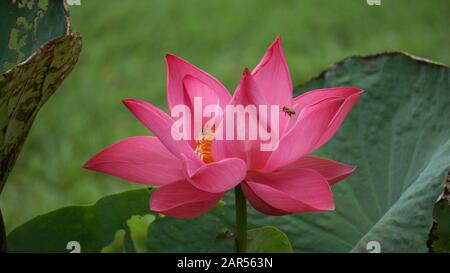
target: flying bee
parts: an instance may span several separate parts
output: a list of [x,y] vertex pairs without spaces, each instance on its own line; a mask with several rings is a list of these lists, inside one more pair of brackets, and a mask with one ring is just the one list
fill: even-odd
[[289,107],[285,106],[283,106],[282,111],[284,112],[291,117],[291,116],[296,114],[295,110]]

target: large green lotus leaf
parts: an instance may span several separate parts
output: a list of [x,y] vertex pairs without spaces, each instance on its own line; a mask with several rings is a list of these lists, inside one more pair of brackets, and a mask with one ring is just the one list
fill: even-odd
[[284,231],[292,242],[295,251],[310,252],[367,252],[371,245],[379,245],[381,252],[417,252],[428,251],[426,243],[432,223],[433,207],[438,197],[443,191],[444,181],[450,165],[450,73],[448,67],[399,53],[386,53],[367,57],[350,57],[332,66],[317,77],[295,89],[296,95],[309,90],[327,87],[352,86],[364,89],[364,94],[332,140],[318,151],[317,155],[322,156],[357,166],[357,170],[350,178],[333,186],[336,208],[334,212],[297,214],[280,217],[268,217],[251,210],[248,224],[255,227],[267,225],[273,225]]
[[68,15],[64,7],[64,0],[4,0],[0,2],[0,23],[1,27],[0,34],[0,74],[13,67],[27,58],[39,48],[48,41],[59,37],[67,33],[69,29],[68,20]]
[[23,225],[13,230],[7,237],[8,243],[8,252],[70,252],[67,249],[68,243],[73,241],[78,242],[82,252],[99,252],[113,242],[117,232],[123,230],[125,233],[124,248],[127,252],[131,252],[135,251],[134,245],[132,241],[129,220],[133,219],[133,216],[144,216],[150,214],[148,204],[150,193],[146,188],[142,190],[133,190],[105,197],[97,201],[94,205],[88,206],[75,206],[67,207],[36,217]]

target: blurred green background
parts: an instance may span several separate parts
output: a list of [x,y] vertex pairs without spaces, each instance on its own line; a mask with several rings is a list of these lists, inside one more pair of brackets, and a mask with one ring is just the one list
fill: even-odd
[[382,6],[369,6],[365,0],[295,0],[289,1],[251,0],[150,0],[119,1],[99,0],[91,1],[81,0],[81,6],[71,7],[72,28],[83,35],[83,48],[79,62],[72,73],[57,92],[40,112],[1,197],[0,202],[8,230],[37,215],[67,205],[92,203],[103,195],[139,186],[122,180],[84,170],[80,167],[91,156],[112,143],[129,136],[149,134],[120,102],[125,97],[142,98],[166,109],[164,53],[170,52],[184,58],[215,76],[233,92],[245,66],[254,67],[275,37],[281,33],[294,84],[306,81],[328,66],[350,55],[400,50],[447,64],[450,64],[450,0],[381,0]]

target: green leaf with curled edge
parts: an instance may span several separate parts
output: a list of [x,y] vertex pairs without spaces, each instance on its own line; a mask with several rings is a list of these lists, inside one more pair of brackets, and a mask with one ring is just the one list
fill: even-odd
[[[352,86],[362,88],[365,92],[340,129],[330,141],[315,154],[357,166],[356,172],[347,179],[333,186],[336,210],[332,212],[294,214],[278,217],[267,217],[249,208],[249,228],[271,225],[282,229],[290,239],[295,251],[308,252],[368,252],[379,250],[383,252],[428,252],[427,241],[432,222],[433,206],[444,188],[444,183],[450,164],[450,72],[448,67],[401,53],[385,53],[366,57],[357,56],[348,58],[332,66],[314,79],[296,88],[295,95],[310,90],[327,87]],[[228,219],[233,219],[233,202],[226,202],[230,205],[227,213]]]
[[2,27],[0,33],[0,74],[5,72],[32,55],[35,51],[47,42],[69,33],[70,29],[68,14],[65,8],[63,0],[4,0],[0,2],[0,24]]
[[[66,34],[69,30],[69,21],[62,0],[48,1],[28,1],[2,1],[0,5],[0,21],[2,25],[2,32],[0,32],[0,63],[3,68],[10,67],[9,63],[15,65],[0,76],[0,193],[14,164],[38,111],[48,99],[56,90],[71,71],[76,63],[81,50],[81,36],[75,33]],[[19,44],[23,45],[15,51],[10,48],[11,41],[7,37],[15,28],[18,34],[14,37],[20,40]],[[26,23],[16,25],[16,21]],[[16,66],[15,64],[25,59],[27,59]]]

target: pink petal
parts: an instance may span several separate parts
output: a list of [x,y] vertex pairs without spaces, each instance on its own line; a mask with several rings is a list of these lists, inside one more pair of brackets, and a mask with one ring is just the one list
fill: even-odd
[[[345,100],[345,98],[337,96],[331,96],[318,100],[306,105],[303,105],[303,103],[298,104],[294,104],[292,108],[294,111],[296,113],[290,116],[288,122],[286,127],[285,125],[282,135],[284,135],[294,127],[297,123],[298,119],[301,115],[297,114],[302,112],[302,110],[308,107],[319,103],[323,101],[328,101],[334,99],[340,99]],[[284,114],[287,116],[286,112]]]
[[174,155],[179,158],[181,154],[183,154],[198,165],[201,165],[201,161],[193,152],[192,148],[187,141],[182,139],[176,140],[172,135],[171,128],[174,122],[173,119],[164,112],[151,104],[141,100],[133,99],[125,99],[123,102],[136,117],[138,119],[150,130],[155,134],[166,148]]
[[150,201],[150,210],[172,217],[181,218],[189,218],[196,217],[212,209],[224,194],[222,193],[210,193],[202,191],[193,186],[187,180],[181,180],[158,188],[151,196]]
[[303,94],[294,99],[294,105],[296,105],[297,109],[300,109],[317,102],[326,98],[335,97],[340,97],[345,99],[339,110],[337,111],[336,115],[326,131],[321,138],[317,143],[315,149],[319,148],[324,144],[332,137],[343,122],[345,118],[350,111],[359,99],[364,91],[360,89],[351,87],[343,87],[341,88],[329,88],[310,91]]
[[258,86],[254,78],[248,68],[245,68],[242,77],[238,86],[236,89],[232,99],[230,103],[233,105],[265,105],[270,104],[270,102],[265,95]]
[[195,171],[188,180],[189,180],[192,185],[203,191],[214,193],[218,193],[227,191],[233,188],[241,182],[242,182],[246,175],[247,167],[244,161],[240,159],[236,158],[229,158],[216,162],[209,163],[202,166]]
[[344,179],[350,175],[356,170],[356,166],[347,165],[342,163],[324,158],[312,156],[306,156],[293,163],[283,169],[283,170],[299,168],[312,169],[318,172],[332,185]]
[[299,115],[295,124],[280,140],[279,144],[276,150],[273,151],[264,168],[265,171],[269,172],[288,165],[289,164],[294,162],[300,158],[313,151],[316,146],[316,144],[327,129],[329,124],[344,100],[339,98],[335,99],[326,99],[317,103],[304,108],[301,112],[295,115]]
[[[265,151],[261,151],[261,142],[259,132],[256,133],[256,139],[250,139],[249,136],[250,128],[249,123],[257,121],[262,128],[268,128],[268,130],[277,130],[277,128],[271,128],[271,124],[267,124],[270,119],[270,115],[264,120],[258,113],[258,108],[259,104],[266,104],[266,102],[258,96],[262,94],[259,90],[249,70],[246,68],[244,71],[243,76],[230,104],[231,105],[238,106],[244,108],[253,106],[256,111],[256,115],[250,118],[247,113],[245,123],[239,123],[235,114],[234,117],[234,122],[235,138],[232,140],[228,140],[221,142],[225,156],[230,157],[237,157],[246,161],[249,169],[253,169],[262,168],[270,155],[270,152]],[[245,140],[238,140],[236,137],[238,131],[246,132]],[[224,128],[229,129],[227,115],[227,111],[224,115],[225,117],[223,124]]]
[[182,179],[184,174],[180,160],[171,154],[161,143],[157,138],[153,137],[140,136],[128,138],[114,144],[96,155],[84,164],[84,168],[112,175],[120,178],[139,183],[156,186],[163,185]]
[[317,172],[310,169],[293,169],[281,172],[262,174],[264,173],[253,173],[247,180],[247,185],[254,193],[258,197],[264,201],[268,205],[276,209],[287,212],[327,211],[334,210],[334,203],[332,193],[328,181]]
[[277,209],[269,205],[256,195],[253,191],[246,183],[247,182],[242,182],[241,185],[243,191],[246,197],[254,208],[260,212],[268,215],[277,216],[285,215],[291,213],[281,210]]
[[[213,144],[213,151],[215,145],[222,145],[221,149],[224,153],[225,157],[232,157],[241,158],[242,160],[246,160],[245,141],[237,139],[238,126],[243,126],[246,131],[248,130],[248,124],[238,124],[237,121],[236,114],[229,112],[229,108],[225,108],[224,115],[224,119],[222,124],[223,128],[223,134],[221,138],[223,140],[216,140]],[[241,105],[244,107],[248,105],[249,101],[247,94],[243,89],[242,86],[246,84],[250,84],[246,75],[250,75],[244,71],[244,75],[232,99],[229,104],[233,106]],[[226,135],[228,130],[233,130],[233,138],[227,139]],[[233,121],[229,120],[227,117],[229,113],[233,114]],[[247,115],[246,119],[250,118]]]
[[202,98],[202,105],[203,109],[209,105],[218,105],[220,101],[218,94],[214,92],[211,88],[202,81],[190,75],[186,75],[183,80],[185,99],[185,104],[189,106],[193,112],[194,101],[194,97],[198,97]]
[[245,142],[241,140],[224,140],[214,139],[211,146],[213,159],[215,161],[219,161],[228,158],[238,158],[245,161],[247,159],[245,147]]
[[[191,109],[191,118],[192,134],[191,139],[194,139],[194,129],[195,131],[194,123],[195,111],[198,111],[201,118],[201,127],[197,128],[199,130],[197,135],[201,135],[203,128],[209,120],[216,118],[221,118],[221,113],[216,113],[220,116],[204,117],[202,116],[203,112],[208,106],[211,107],[212,106],[216,109],[222,109],[219,104],[220,104],[220,99],[217,93],[214,92],[210,87],[200,80],[190,75],[186,75],[183,81],[184,87],[185,101],[185,105]],[[201,98],[201,109],[195,109],[194,104],[194,98]]]
[[271,102],[271,104],[276,104],[282,106],[290,106],[292,102],[292,91],[293,93],[291,77],[289,70],[283,51],[281,39],[278,36],[271,46],[270,46],[262,59],[252,72],[253,78],[261,91],[263,96],[267,102]]
[[[245,107],[253,104],[257,108],[262,105],[267,105],[269,110],[271,105],[279,105],[267,100],[251,74],[247,67],[245,68],[243,74],[243,75],[230,103],[230,105],[236,106],[241,105]],[[258,115],[258,121],[265,126],[267,122],[270,129],[272,125],[270,123],[270,115],[264,119]]]
[[175,55],[168,54],[166,55],[167,77],[167,92],[169,109],[179,104],[185,104],[185,100],[183,92],[183,81],[186,75],[191,75],[204,83],[213,91],[220,101],[220,105],[225,105],[231,98],[231,96],[226,88],[216,79],[207,73]]

